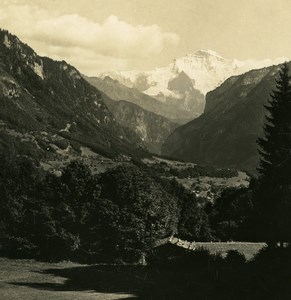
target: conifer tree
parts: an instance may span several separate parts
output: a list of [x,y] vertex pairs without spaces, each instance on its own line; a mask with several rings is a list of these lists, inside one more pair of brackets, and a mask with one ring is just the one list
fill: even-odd
[[259,217],[259,221],[261,228],[261,237],[271,244],[284,241],[291,240],[291,233],[289,232],[291,215],[289,212],[291,199],[290,197],[291,173],[291,88],[289,74],[289,69],[287,63],[284,63],[279,73],[278,79],[276,81],[276,89],[272,90],[271,98],[267,105],[265,106],[267,110],[266,121],[264,128],[264,137],[258,139],[259,151],[261,157],[259,169],[260,179],[260,186],[256,196],[258,207]]

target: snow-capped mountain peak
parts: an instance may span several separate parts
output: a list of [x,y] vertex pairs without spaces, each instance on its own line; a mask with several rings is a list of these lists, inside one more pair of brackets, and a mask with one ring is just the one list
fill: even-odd
[[200,50],[193,54],[187,54],[187,55],[174,60],[172,64],[172,69],[175,73],[184,72],[192,79],[194,84],[194,88],[199,90],[204,94],[218,86],[223,81],[227,78],[237,73],[238,65],[234,61],[229,59],[225,59],[217,53],[211,50]]
[[[182,71],[186,73],[193,81],[193,87],[204,94],[220,85],[225,80],[229,77],[235,75],[239,75],[252,69],[256,69],[272,65],[281,63],[287,59],[285,58],[259,60],[248,60],[242,61],[234,59],[226,59],[216,52],[212,50],[199,50],[193,54],[189,54],[173,60],[168,66],[154,69],[155,70],[142,72],[136,71],[112,72],[111,73],[101,74],[101,78],[107,75],[120,81],[124,84],[130,87],[136,87],[145,93],[154,96],[160,94],[169,95],[173,96],[171,91],[169,91],[167,86],[168,82],[176,77]],[[142,81],[144,82],[143,89],[139,88],[136,83]]]
[[[134,87],[146,94],[164,102],[173,102],[173,99],[180,100],[185,100],[185,95],[180,92],[169,89],[169,82],[178,77],[181,72],[185,73],[192,81],[193,91],[196,91],[195,98],[200,91],[204,96],[208,92],[214,89],[224,82],[228,78],[235,75],[239,75],[253,69],[257,69],[281,63],[287,60],[286,58],[260,60],[244,60],[228,59],[224,58],[216,52],[211,50],[199,50],[193,54],[189,54],[173,60],[168,66],[157,68],[151,71],[129,71],[105,73],[98,75],[103,78],[107,75],[129,87]],[[196,115],[202,113],[201,108],[201,97],[200,100],[195,100],[199,108]]]

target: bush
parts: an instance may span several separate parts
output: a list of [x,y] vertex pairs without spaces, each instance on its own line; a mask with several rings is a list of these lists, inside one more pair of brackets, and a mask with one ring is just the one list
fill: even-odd
[[229,250],[227,253],[225,260],[228,264],[235,266],[235,265],[244,264],[246,261],[246,259],[244,255],[236,250]]
[[1,243],[2,245],[1,254],[8,257],[15,258],[35,258],[37,254],[37,246],[35,245],[26,238],[18,237],[11,236],[11,237],[4,239]]
[[65,150],[68,146],[69,145],[68,141],[63,139],[64,140],[56,140],[54,143],[56,146],[63,150]]

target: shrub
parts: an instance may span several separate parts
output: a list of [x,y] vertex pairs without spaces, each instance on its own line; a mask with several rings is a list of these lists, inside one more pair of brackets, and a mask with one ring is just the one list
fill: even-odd
[[232,265],[236,266],[234,265],[242,264],[246,262],[246,259],[244,255],[236,250],[229,250],[227,253],[226,257],[225,259],[228,264]]

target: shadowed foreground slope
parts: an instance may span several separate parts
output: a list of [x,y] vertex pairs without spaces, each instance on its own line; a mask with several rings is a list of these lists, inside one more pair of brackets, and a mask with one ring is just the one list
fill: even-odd
[[277,299],[288,300],[291,294],[290,279],[291,252],[289,248],[271,250],[266,248],[257,255],[255,261],[246,263],[241,255],[231,251],[224,260],[221,256],[210,255],[206,250],[199,250],[190,253],[186,251],[181,257],[147,266],[127,265],[80,265],[68,262],[52,264],[23,260],[14,260],[0,259],[1,272],[0,277],[0,292],[2,300],[19,299],[104,299],[195,299],[213,300],[224,299],[228,300],[263,299],[273,300]]

